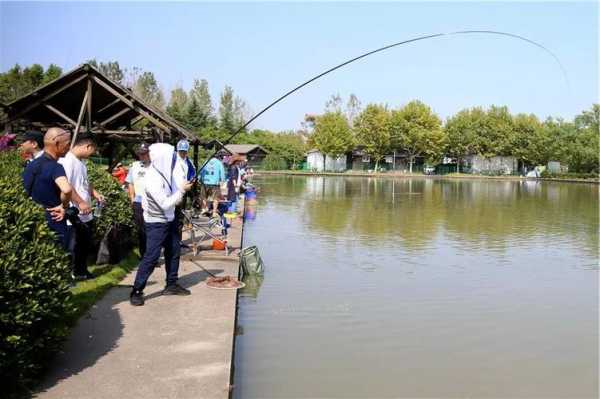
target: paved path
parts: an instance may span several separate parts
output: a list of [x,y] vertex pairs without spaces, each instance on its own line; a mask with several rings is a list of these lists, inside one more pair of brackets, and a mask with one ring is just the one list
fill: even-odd
[[[155,270],[145,291],[146,305],[139,308],[129,305],[128,296],[136,271],[130,273],[119,286],[112,289],[78,323],[61,354],[56,359],[47,377],[35,397],[45,399],[145,398],[227,398],[229,394],[233,339],[236,313],[236,291],[211,289],[203,282],[209,275],[199,267],[187,260],[184,254],[180,269],[180,284],[191,290],[192,295],[185,297],[159,295],[164,283],[164,267]],[[196,261],[213,274],[238,276],[238,254],[241,241],[242,222],[236,221],[229,232],[229,242],[234,248],[229,257],[223,256],[223,252],[203,251]]]

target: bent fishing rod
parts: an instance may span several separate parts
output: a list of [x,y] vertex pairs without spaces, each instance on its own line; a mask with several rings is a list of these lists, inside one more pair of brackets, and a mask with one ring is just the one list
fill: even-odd
[[[450,36],[478,34],[503,36],[520,40],[535,46],[543,50],[551,56],[552,56],[560,68],[568,90],[570,90],[570,83],[566,72],[562,64],[556,55],[546,47],[539,43],[520,35],[501,31],[483,30],[465,30],[445,33],[439,33],[421,36],[388,45],[362,54],[333,67],[319,74],[290,90],[278,98],[255,115],[242,126],[235,131],[222,143],[222,147],[230,143],[235,137],[260,116],[287,97],[304,87],[326,75],[349,64],[374,54],[388,50],[392,48],[420,41],[427,40],[444,36]],[[221,149],[221,147],[213,152],[211,156],[206,159],[202,166],[198,169],[197,176],[201,171],[207,164]]]

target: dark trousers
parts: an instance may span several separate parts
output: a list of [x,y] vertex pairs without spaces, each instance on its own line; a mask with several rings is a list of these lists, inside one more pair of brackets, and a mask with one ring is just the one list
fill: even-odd
[[168,286],[176,283],[178,279],[178,273],[180,257],[180,241],[178,233],[178,227],[177,218],[172,221],[167,223],[145,223],[146,235],[147,239],[146,246],[146,251],[139,265],[134,284],[134,290],[141,291],[145,288],[148,279],[152,273],[160,257],[161,247],[164,247],[165,266],[166,278],[166,285]]
[[146,236],[143,215],[143,211],[141,203],[137,202],[133,202],[133,213],[134,221],[137,227],[138,235],[138,242],[140,254],[140,257],[144,258],[143,257],[146,251]]
[[59,222],[53,221],[49,213],[46,211],[46,218],[48,226],[56,235],[56,242],[66,251],[70,253],[72,248],[71,243],[71,226],[68,226],[65,219]]
[[175,219],[177,222],[178,233],[181,241],[182,235],[182,231],[184,223],[184,217],[183,212],[184,210],[185,212],[188,194],[187,191],[184,195],[180,204],[176,206],[175,211]]
[[76,223],[72,226],[73,244],[72,250],[73,258],[73,273],[76,275],[84,275],[88,272],[87,265],[87,261],[88,255],[93,251],[93,242],[94,220],[85,223],[83,222]]

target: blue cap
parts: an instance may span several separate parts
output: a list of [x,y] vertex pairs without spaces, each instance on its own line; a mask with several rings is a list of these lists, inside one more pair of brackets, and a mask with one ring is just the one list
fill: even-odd
[[177,143],[177,151],[189,151],[189,143],[187,140],[183,139]]

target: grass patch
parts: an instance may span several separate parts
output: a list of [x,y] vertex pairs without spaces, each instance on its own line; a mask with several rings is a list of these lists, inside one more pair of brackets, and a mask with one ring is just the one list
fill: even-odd
[[123,261],[116,265],[95,265],[88,268],[96,277],[93,279],[80,282],[71,289],[72,295],[72,302],[76,310],[66,317],[67,323],[72,327],[83,314],[84,314],[111,288],[118,285],[121,280],[132,270],[136,267],[139,261],[136,249],[128,255]]

